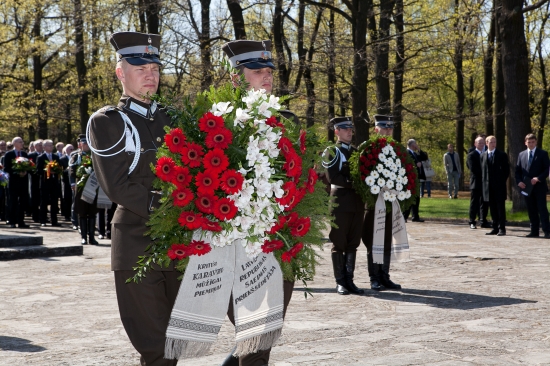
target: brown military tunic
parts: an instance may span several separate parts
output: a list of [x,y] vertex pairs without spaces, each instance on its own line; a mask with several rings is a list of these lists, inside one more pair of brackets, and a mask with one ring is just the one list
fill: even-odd
[[[159,195],[152,193],[153,189],[152,182],[156,178],[149,165],[156,163],[156,149],[162,145],[165,133],[164,127],[170,124],[170,118],[156,103],[146,104],[123,94],[117,106],[129,117],[138,132],[141,143],[139,163],[129,175],[129,168],[133,161],[135,153],[126,151],[110,157],[102,157],[93,153],[93,163],[99,182],[109,199],[118,205],[112,221],[112,270],[131,270],[135,266],[139,256],[146,254],[145,249],[150,243],[150,238],[143,235],[148,229],[146,225],[153,207],[158,206]],[[118,145],[114,145],[124,134],[125,124],[118,111],[111,108],[104,108],[101,112],[97,113],[91,122],[90,133],[90,144],[96,151],[114,147],[109,151],[102,154],[109,154],[125,148],[126,136]]]

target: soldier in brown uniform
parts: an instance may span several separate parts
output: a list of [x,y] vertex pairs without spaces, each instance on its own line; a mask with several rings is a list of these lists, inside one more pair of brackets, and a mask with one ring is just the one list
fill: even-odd
[[[231,65],[244,75],[245,79],[249,85],[249,89],[253,89],[257,90],[264,89],[267,93],[271,93],[273,85],[273,71],[275,67],[272,61],[271,52],[271,41],[267,40],[262,41],[242,40],[225,43],[222,48],[228,58]],[[256,353],[243,356],[239,358],[230,354],[222,364],[222,366],[262,366],[268,364],[271,349],[267,349]],[[284,280],[283,284],[284,300],[284,307],[283,314],[285,314],[292,295],[294,285],[294,281],[290,281]],[[281,115],[286,118],[298,124],[299,120],[293,112],[286,110],[281,110]],[[228,312],[228,316],[234,325],[232,301],[230,301]]]
[[141,365],[154,366],[177,365],[177,360],[164,360],[165,332],[180,283],[177,279],[179,273],[171,267],[150,271],[140,283],[125,283],[134,273],[133,268],[140,255],[144,255],[150,239],[144,235],[148,229],[146,225],[150,213],[158,204],[159,195],[153,193],[152,181],[156,178],[149,165],[156,163],[156,150],[163,144],[164,127],[170,124],[170,117],[155,103],[148,98],[158,90],[161,63],[159,59],[160,35],[123,32],[112,34],[110,41],[117,53],[116,75],[123,85],[123,93],[116,107],[105,107],[92,115],[89,125],[89,135],[94,167],[101,186],[110,200],[118,205],[112,221],[112,259],[111,266],[115,276],[115,283],[121,319],[125,329],[133,345],[141,355]]
[[351,143],[353,135],[353,125],[351,117],[336,117],[330,120],[331,129],[333,128],[337,137],[336,145],[326,149],[323,155],[323,165],[327,171],[327,177],[331,187],[330,194],[337,206],[332,209],[332,213],[336,227],[332,227],[328,237],[333,243],[331,254],[337,293],[341,295],[354,294],[364,294],[363,290],[359,289],[353,282],[357,249],[360,244],[364,210],[364,206],[361,198],[352,187],[349,161],[351,154],[358,150]]
[[[391,256],[392,228],[392,217],[391,212],[387,211],[385,223],[384,244],[384,253],[383,264],[378,264],[374,263],[372,253],[374,224],[375,214],[373,209],[369,210],[367,209],[363,225],[363,231],[362,238],[363,242],[367,248],[368,270],[370,279],[371,289],[377,291],[388,289],[401,289],[401,286],[391,281],[389,273]],[[393,125],[394,127],[393,116],[375,115],[375,133],[384,136],[391,136],[393,132]]]

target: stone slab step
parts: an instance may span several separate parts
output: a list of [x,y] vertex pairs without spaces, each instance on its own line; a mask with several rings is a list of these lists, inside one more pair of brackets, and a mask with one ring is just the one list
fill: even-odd
[[7,248],[0,248],[0,261],[11,260],[45,257],[68,256],[83,255],[83,246],[79,244],[78,245],[68,244],[51,244],[49,245],[19,246]]
[[43,245],[43,236],[12,235],[0,235],[0,248],[18,247],[29,246],[36,246]]

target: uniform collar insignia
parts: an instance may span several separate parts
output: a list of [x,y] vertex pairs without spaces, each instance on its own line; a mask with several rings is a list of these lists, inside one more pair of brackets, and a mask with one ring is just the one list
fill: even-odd
[[130,97],[126,97],[128,98],[122,103],[124,103],[123,108],[129,111],[137,114],[144,118],[149,119],[155,115],[159,108],[157,102],[154,101],[149,105],[139,102],[134,99]]
[[351,145],[349,144],[343,143],[345,142],[340,142],[342,147],[348,150],[349,150]]

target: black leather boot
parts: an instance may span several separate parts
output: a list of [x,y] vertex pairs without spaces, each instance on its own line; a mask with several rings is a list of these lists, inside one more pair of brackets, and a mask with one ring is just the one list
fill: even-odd
[[87,219],[85,218],[80,217],[79,220],[80,230],[82,241],[81,239],[81,244],[84,245],[88,244],[87,239],[87,231],[88,233],[87,226]]
[[99,243],[95,240],[94,236],[95,232],[95,224],[96,220],[94,216],[93,218],[88,218],[88,229],[89,243],[94,245],[98,245]]
[[331,253],[333,266],[334,275],[337,285],[336,289],[339,295],[347,295],[350,293],[346,287],[345,271],[345,267],[344,256],[342,252],[337,251]]
[[384,255],[384,263],[382,266],[382,270],[383,272],[381,278],[381,284],[387,288],[390,289],[397,290],[402,288],[401,285],[395,283],[390,280],[390,276],[389,274],[391,255]]
[[370,280],[371,288],[372,290],[379,291],[384,290],[384,287],[380,282],[382,274],[382,265],[380,264],[375,264],[373,261],[372,251],[367,255],[368,263],[368,271]]
[[239,366],[239,358],[233,355],[233,354],[236,350],[236,348],[235,346],[231,352],[222,363],[220,366]]
[[353,282],[354,274],[356,259],[356,251],[352,252],[345,252],[344,255],[345,259],[346,279],[346,287],[350,293],[355,294],[363,294],[364,292],[363,290],[358,288]]

